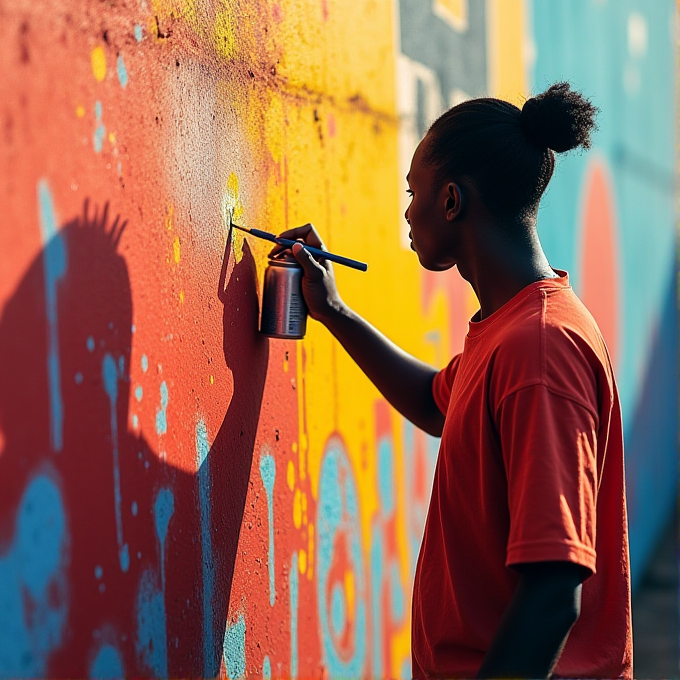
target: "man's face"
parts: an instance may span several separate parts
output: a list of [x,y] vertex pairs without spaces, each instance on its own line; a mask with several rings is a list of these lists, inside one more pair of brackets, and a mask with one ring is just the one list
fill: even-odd
[[434,169],[423,161],[423,148],[427,143],[425,138],[419,145],[414,154],[407,179],[411,201],[405,213],[405,217],[410,227],[411,247],[416,253],[422,266],[427,270],[438,271],[447,269],[455,264],[451,251],[453,231],[451,222],[446,219],[447,199],[446,184],[437,183]]

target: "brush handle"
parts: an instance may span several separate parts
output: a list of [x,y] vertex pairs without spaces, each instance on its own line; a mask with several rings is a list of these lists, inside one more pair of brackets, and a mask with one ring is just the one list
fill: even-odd
[[260,230],[254,228],[250,228],[249,233],[255,236],[289,248],[298,243],[313,255],[361,271],[367,271],[367,264],[322,250],[308,245],[303,242],[294,240],[277,237],[271,233]]

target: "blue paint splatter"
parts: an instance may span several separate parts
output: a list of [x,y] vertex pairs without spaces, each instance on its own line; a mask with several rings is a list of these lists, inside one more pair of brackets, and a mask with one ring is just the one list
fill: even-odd
[[290,575],[290,603],[291,621],[290,625],[291,637],[291,678],[297,678],[298,672],[298,606],[299,598],[298,575],[299,566],[298,561],[298,553],[296,550],[292,556]]
[[393,513],[395,505],[394,490],[395,479],[393,465],[393,448],[391,444],[391,440],[387,437],[382,437],[378,444],[379,482],[379,487],[381,506],[381,512],[385,515],[389,515]]
[[135,396],[138,402],[142,402],[141,401],[143,397],[143,389],[141,385],[138,385],[135,390]]
[[94,572],[96,580],[101,580],[101,579],[103,575],[103,569],[100,565],[96,565]]
[[53,451],[60,452],[63,447],[63,406],[61,386],[57,297],[57,284],[65,276],[67,265],[66,248],[62,237],[58,230],[53,198],[47,180],[39,180],[37,187],[37,194],[39,209],[41,235],[43,244],[43,259],[48,345],[47,363],[49,386],[50,410],[50,440]]
[[106,129],[102,121],[102,117],[103,111],[101,102],[97,101],[95,104],[95,114],[97,126],[93,135],[93,143],[94,149],[98,154],[102,150]]
[[346,622],[345,601],[345,597],[343,587],[337,582],[333,587],[331,607],[331,615],[333,632],[337,638],[341,637],[345,627]]
[[213,613],[212,599],[214,586],[214,573],[215,569],[213,557],[211,537],[210,477],[209,462],[209,447],[207,429],[205,423],[201,418],[196,425],[196,447],[197,471],[199,491],[202,555],[203,596],[202,600],[203,616],[204,675],[211,678],[216,676],[218,669],[214,650]]
[[160,542],[161,550],[160,558],[161,564],[161,580],[163,592],[165,592],[165,543],[167,536],[168,526],[171,518],[174,512],[174,497],[170,489],[166,488],[162,488],[159,492],[156,499],[154,508],[155,512],[155,523],[157,536]]
[[138,505],[136,501],[133,501],[131,507],[131,509],[132,515],[136,517],[138,514]]
[[128,76],[124,61],[122,54],[119,53],[117,63],[117,72],[119,81],[122,87],[126,88],[128,81]]
[[374,524],[373,528],[370,555],[371,573],[371,586],[373,627],[373,663],[372,676],[377,677],[383,677],[383,626],[381,601],[382,597],[382,583],[384,571],[384,562],[383,558],[384,552],[382,531],[379,525]]
[[260,460],[260,473],[266,493],[268,508],[269,536],[269,552],[268,561],[269,583],[269,595],[270,605],[274,607],[275,599],[275,561],[274,538],[274,523],[273,494],[276,470],[274,458],[269,454],[263,454]]
[[167,678],[167,645],[166,618],[164,594],[158,587],[156,578],[151,570],[147,569],[142,575],[139,586],[137,601],[137,632],[135,644],[137,655],[141,663],[150,670],[155,677]]
[[141,367],[143,372],[146,373],[148,369],[149,364],[148,363],[148,359],[147,357],[144,353],[141,358]]
[[118,370],[120,375],[123,376],[125,375],[125,361],[123,356],[120,356],[118,360]]
[[90,668],[89,677],[94,680],[113,680],[125,677],[122,660],[120,653],[115,647],[109,644],[105,644],[99,650]]
[[169,400],[169,394],[166,382],[164,380],[160,386],[161,405],[160,408],[157,412],[156,419],[156,430],[158,435],[166,434],[167,430],[167,408]]
[[137,23],[134,27],[134,35],[137,42],[141,42],[143,38],[143,30],[141,25]]
[[[317,597],[323,654],[331,677],[359,677],[363,675],[367,651],[367,632],[361,536],[357,489],[352,469],[340,440],[334,438],[327,445],[320,472],[317,512],[318,542],[317,562],[318,568]],[[332,630],[332,614],[328,610],[326,594],[334,557],[334,549],[338,534],[343,534],[347,542],[356,591],[354,600],[353,655],[348,659],[337,650]]]
[[93,337],[89,336],[87,339],[86,344],[88,350],[91,354],[94,351],[95,347],[95,341]]
[[132,415],[132,420],[133,428],[137,429],[139,425],[139,420],[137,415],[135,414]]
[[82,384],[83,380],[83,375],[81,372],[77,372],[75,375],[74,379],[76,384],[78,385]]
[[3,677],[46,677],[48,660],[52,651],[60,647],[67,623],[68,603],[65,565],[67,561],[68,538],[65,512],[61,493],[52,478],[45,474],[39,474],[27,485],[17,510],[14,540],[0,561],[0,671]]
[[225,665],[229,680],[236,680],[243,677],[246,671],[245,648],[246,625],[242,613],[238,618],[235,624],[227,627],[224,638],[223,648]]
[[112,356],[107,353],[103,359],[102,370],[104,388],[109,398],[110,408],[110,424],[112,444],[114,493],[116,527],[120,565],[123,572],[127,572],[129,567],[129,551],[123,537],[122,514],[122,499],[120,479],[118,423],[117,412],[118,386],[118,375],[116,363]]
[[269,657],[265,655],[263,662],[263,667],[262,674],[263,680],[271,680],[271,663]]

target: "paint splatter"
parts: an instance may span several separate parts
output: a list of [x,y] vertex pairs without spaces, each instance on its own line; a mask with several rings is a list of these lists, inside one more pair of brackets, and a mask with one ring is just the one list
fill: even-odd
[[122,87],[126,89],[128,82],[128,74],[125,65],[123,55],[119,53],[117,61],[117,73],[119,81]]
[[271,664],[269,656],[265,656],[263,662],[263,667],[262,674],[263,680],[271,680],[272,674],[271,668]]
[[201,418],[196,425],[196,454],[199,491],[202,557],[203,597],[202,601],[203,615],[204,677],[215,677],[218,669],[214,653],[213,615],[212,598],[214,583],[214,565],[212,549],[211,529],[210,484],[209,455],[210,447],[205,423]]
[[88,350],[91,354],[94,351],[95,347],[95,341],[93,337],[89,336],[87,339],[86,344]]
[[138,514],[138,505],[136,501],[133,501],[131,505],[131,509],[132,515],[136,517]]
[[14,539],[0,561],[0,659],[1,677],[46,677],[48,660],[52,651],[60,647],[66,627],[68,610],[66,570],[68,538],[65,512],[61,492],[52,477],[42,473],[33,478],[26,487],[17,509]]
[[167,408],[169,401],[169,394],[166,382],[164,380],[160,386],[160,392],[161,404],[156,416],[156,431],[159,436],[167,433]]
[[100,101],[95,102],[95,112],[96,124],[97,126],[93,135],[93,145],[94,149],[97,153],[101,152],[106,133],[106,129],[102,121],[103,111],[102,105]]
[[276,469],[274,458],[269,454],[263,454],[260,460],[260,473],[266,493],[268,509],[269,535],[269,550],[268,561],[269,583],[269,595],[270,605],[274,607],[275,599],[275,561],[274,538],[274,519],[273,496]]
[[91,64],[94,77],[98,82],[102,82],[106,76],[106,58],[104,50],[101,46],[97,46],[91,53]]
[[137,42],[141,42],[143,39],[143,30],[141,25],[137,23],[134,27],[134,35]]
[[299,597],[298,586],[298,555],[296,550],[292,557],[290,573],[290,610],[291,620],[290,624],[291,646],[291,678],[297,678],[298,672],[298,601]]
[[41,180],[37,186],[41,236],[43,244],[43,259],[48,345],[47,363],[49,386],[50,412],[50,436],[51,446],[54,452],[60,452],[63,447],[63,409],[59,344],[57,296],[57,285],[66,273],[67,264],[65,244],[57,227],[57,221],[52,194],[46,180]]
[[105,390],[109,398],[110,408],[110,424],[112,445],[113,461],[114,498],[115,506],[116,530],[118,544],[120,565],[123,572],[127,572],[129,567],[129,552],[128,545],[124,542],[122,520],[122,500],[120,478],[119,455],[119,442],[117,408],[118,390],[118,374],[116,362],[108,352],[103,359],[102,373]]
[[144,353],[141,358],[141,367],[143,372],[146,373],[148,370],[149,365],[148,360],[148,358]]
[[376,677],[383,677],[383,623],[382,596],[382,586],[384,570],[384,557],[383,534],[380,526],[376,523],[373,527],[373,531],[370,552],[372,609],[373,621],[373,663],[372,674]]
[[234,624],[227,627],[224,638],[223,649],[225,666],[229,680],[236,680],[244,676],[246,670],[245,647],[246,628],[244,616],[240,614],[237,620]]
[[77,372],[74,377],[74,380],[77,385],[78,385],[82,384],[83,380],[83,375],[81,372]]
[[[320,472],[317,513],[318,543],[317,562],[318,566],[317,595],[322,646],[330,677],[359,677],[363,674],[367,651],[367,632],[361,536],[357,490],[353,472],[341,441],[335,437],[330,439],[325,452]],[[333,633],[333,615],[329,608],[327,593],[332,591],[337,582],[344,587],[347,604],[347,613],[353,620],[351,639],[337,638]],[[345,577],[337,581],[340,573]]]
[[160,555],[161,571],[161,581],[163,593],[165,591],[165,544],[170,520],[174,512],[174,496],[169,488],[162,488],[159,492],[156,499],[154,507],[156,532],[160,543],[161,551]]
[[395,501],[394,489],[395,485],[395,478],[393,464],[394,455],[390,438],[386,437],[382,437],[378,444],[378,457],[379,473],[378,477],[381,506],[381,511],[385,516],[394,513]]
[[135,644],[138,659],[142,665],[150,670],[155,677],[167,678],[167,644],[165,603],[163,592],[158,587],[156,577],[151,569],[147,569],[142,575],[139,586],[137,600],[137,632]]
[[125,676],[122,659],[119,650],[109,644],[105,644],[99,650],[90,668],[89,677],[94,680],[113,680],[117,678],[121,678]]
[[135,389],[135,397],[138,402],[142,402],[141,401],[143,397],[143,389],[141,385],[138,385]]
[[100,565],[96,565],[94,572],[96,580],[101,580],[101,579],[103,575],[103,569]]
[[175,236],[173,242],[173,257],[175,264],[179,264],[181,255],[180,250],[180,241],[179,236]]

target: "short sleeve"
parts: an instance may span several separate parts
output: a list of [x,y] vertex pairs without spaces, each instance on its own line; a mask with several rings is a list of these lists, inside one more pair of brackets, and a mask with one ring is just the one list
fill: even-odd
[[597,474],[597,423],[592,411],[583,404],[552,392],[544,385],[540,384],[520,389],[503,400],[498,411],[498,424],[503,459],[507,477],[510,524],[505,565],[542,561],[569,561],[582,565],[596,573],[596,510],[598,483]]
[[460,360],[461,353],[453,357],[453,358],[445,368],[441,370],[435,375],[432,386],[433,396],[436,403],[441,412],[446,416],[448,408],[452,387]]

